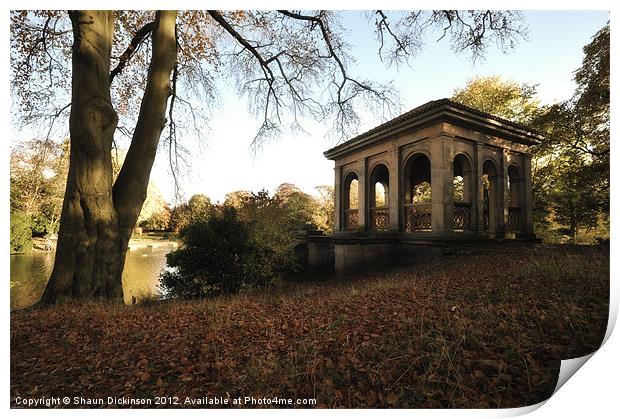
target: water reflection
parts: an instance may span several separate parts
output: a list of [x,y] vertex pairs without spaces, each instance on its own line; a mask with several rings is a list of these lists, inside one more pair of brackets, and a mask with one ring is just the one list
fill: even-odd
[[[157,242],[150,246],[134,246],[128,251],[123,276],[124,299],[126,303],[130,303],[133,295],[138,299],[142,296],[158,292],[159,274],[166,265],[165,255],[176,248],[176,242]],[[10,256],[10,296],[11,310],[28,307],[34,304],[38,301],[44,290],[52,270],[54,261],[54,252],[45,252]]]

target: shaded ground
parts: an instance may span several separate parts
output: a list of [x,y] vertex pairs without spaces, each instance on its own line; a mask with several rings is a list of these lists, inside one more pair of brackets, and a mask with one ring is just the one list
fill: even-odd
[[45,310],[11,313],[11,406],[17,397],[69,396],[104,397],[132,397],[176,396],[180,397],[229,396],[316,398],[318,407],[513,407],[534,404],[548,397],[555,387],[561,359],[579,357],[596,350],[602,341],[607,323],[609,282],[609,247],[577,247],[508,243],[473,247],[434,264],[335,282],[292,284],[268,291],[208,301],[152,303],[135,306],[95,304],[69,304]]

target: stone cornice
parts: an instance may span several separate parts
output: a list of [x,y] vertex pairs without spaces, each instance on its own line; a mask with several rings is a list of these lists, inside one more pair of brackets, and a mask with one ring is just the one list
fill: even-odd
[[538,144],[543,138],[542,134],[521,124],[515,123],[461,104],[448,99],[441,99],[435,101],[431,101],[393,119],[324,152],[325,157],[333,160],[386,139],[407,133],[436,123],[445,122],[458,126],[497,136],[510,141],[528,146]]

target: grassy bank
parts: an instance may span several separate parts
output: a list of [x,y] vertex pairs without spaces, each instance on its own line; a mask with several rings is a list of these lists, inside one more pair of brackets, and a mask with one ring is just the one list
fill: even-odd
[[77,396],[91,397],[228,396],[315,398],[319,407],[513,407],[536,403],[548,397],[555,387],[561,359],[582,356],[598,348],[604,335],[607,321],[609,281],[609,248],[577,247],[509,243],[476,247],[427,265],[361,276],[345,281],[290,284],[277,289],[206,301],[174,301],[128,306],[97,304],[68,304],[44,310],[11,313],[11,404],[16,397]]

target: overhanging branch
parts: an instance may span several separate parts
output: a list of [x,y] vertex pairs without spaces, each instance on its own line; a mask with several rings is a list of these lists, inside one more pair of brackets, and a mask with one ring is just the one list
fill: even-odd
[[153,30],[155,26],[155,22],[149,22],[139,29],[131,40],[129,45],[120,57],[117,66],[112,70],[110,74],[109,79],[110,84],[117,75],[121,73],[133,55],[136,51],[139,45],[148,37]]

